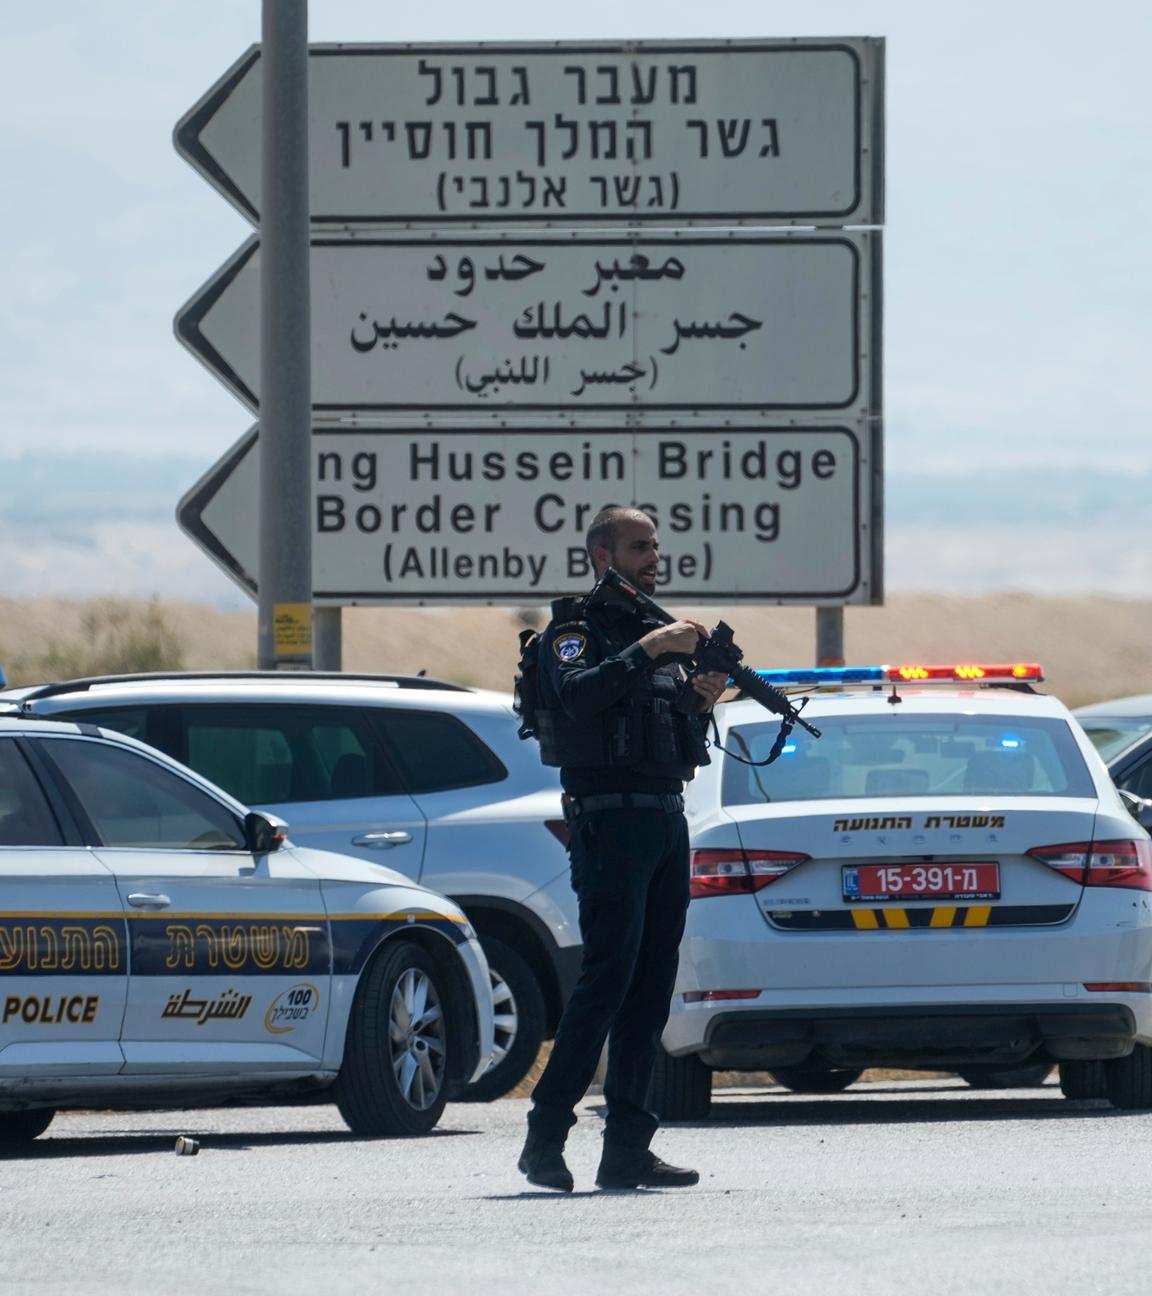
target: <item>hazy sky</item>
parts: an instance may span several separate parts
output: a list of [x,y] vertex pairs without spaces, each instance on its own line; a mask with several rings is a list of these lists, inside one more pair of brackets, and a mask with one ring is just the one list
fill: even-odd
[[[311,0],[310,35],[316,41],[498,40],[873,35],[888,38],[886,299],[887,565],[889,588],[1083,590],[1152,595],[1152,550],[1143,525],[1152,488],[1146,372],[1152,355],[1152,135],[1149,110],[1152,6],[1144,1],[934,4],[908,0],[808,4],[589,0],[575,7],[513,1],[406,6],[351,0]],[[173,153],[172,125],[259,34],[259,0],[63,0],[36,7],[4,0],[0,100],[0,596],[113,592],[245,601],[170,521],[177,497],[248,428],[251,418],[172,338],[173,313],[251,231],[238,214]]]

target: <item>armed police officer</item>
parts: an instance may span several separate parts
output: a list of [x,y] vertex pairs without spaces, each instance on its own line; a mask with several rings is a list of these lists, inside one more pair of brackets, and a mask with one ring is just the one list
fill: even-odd
[[[609,1046],[604,1095],[607,1107],[603,1151],[595,1182],[604,1188],[689,1186],[698,1182],[698,1172],[666,1165],[648,1149],[658,1123],[646,1106],[646,1097],[672,993],[689,895],[688,839],[681,792],[699,764],[708,762],[704,737],[708,711],[724,690],[725,674],[695,674],[689,682],[674,656],[690,657],[705,627],[685,619],[666,626],[646,619],[622,595],[599,587],[586,599],[559,599],[539,644],[535,729],[545,764],[558,766],[569,807],[571,871],[584,946],[581,975],[560,1022],[550,1060],[534,1091],[528,1135],[518,1166],[533,1184],[566,1192],[574,1185],[562,1154],[576,1106],[592,1081],[606,1038]],[[647,595],[655,592],[660,546],[652,519],[637,509],[612,507],[594,517],[586,545],[598,579],[609,566]]]

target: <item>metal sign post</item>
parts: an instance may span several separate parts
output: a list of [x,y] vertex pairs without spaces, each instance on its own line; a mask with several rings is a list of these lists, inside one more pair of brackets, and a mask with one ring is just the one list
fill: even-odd
[[307,0],[263,0],[262,187],[266,198],[261,229],[264,270],[260,284],[259,367],[263,399],[262,422],[264,434],[259,476],[258,662],[261,669],[310,669],[313,660],[312,621],[310,428],[311,424],[308,153]]

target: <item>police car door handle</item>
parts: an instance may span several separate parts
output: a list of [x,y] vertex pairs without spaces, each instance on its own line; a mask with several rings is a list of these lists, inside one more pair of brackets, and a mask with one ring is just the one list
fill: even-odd
[[169,896],[162,894],[138,893],[130,893],[127,898],[128,903],[134,907],[146,909],[160,909],[170,906],[171,901]]
[[365,834],[352,839],[352,844],[359,846],[377,849],[388,849],[405,844],[409,844],[412,840],[412,834],[406,831],[385,831]]

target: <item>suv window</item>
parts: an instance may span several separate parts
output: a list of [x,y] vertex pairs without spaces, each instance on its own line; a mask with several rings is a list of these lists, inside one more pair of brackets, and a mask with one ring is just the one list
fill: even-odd
[[49,804],[31,769],[14,741],[4,739],[0,744],[0,846],[54,846],[63,844],[62,833]]
[[59,713],[59,718],[67,718],[77,722],[81,722],[116,731],[143,742],[149,742],[147,730],[148,712],[144,707],[128,708],[85,709]]
[[1146,717],[1086,717],[1077,717],[1090,740],[1106,762],[1137,741],[1152,729],[1152,722]]
[[402,791],[399,779],[361,714],[349,708],[285,706],[215,705],[185,707],[185,749],[180,759],[246,804],[298,803],[395,794]]
[[230,810],[192,784],[144,756],[104,742],[82,739],[38,738],[39,749],[49,754],[106,846],[183,849],[236,849],[244,846],[241,826]]
[[375,708],[371,713],[386,735],[391,750],[413,795],[473,786],[500,781],[507,777],[507,770],[497,756],[462,722],[450,714],[418,710]]

